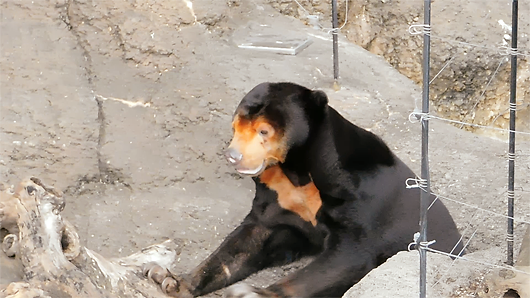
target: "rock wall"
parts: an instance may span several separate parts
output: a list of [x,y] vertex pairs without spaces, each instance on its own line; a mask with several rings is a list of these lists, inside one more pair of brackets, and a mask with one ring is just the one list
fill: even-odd
[[[509,127],[509,109],[510,62],[505,47],[510,45],[510,29],[505,24],[511,25],[511,1],[432,1],[431,88],[432,110],[441,116],[456,120],[505,129]],[[383,57],[400,72],[420,85],[422,76],[421,64],[423,35],[411,35],[408,31],[410,25],[423,23],[423,1],[415,0],[348,0],[347,23],[341,31],[350,40],[368,50]],[[517,130],[530,132],[530,24],[527,16],[530,15],[530,3],[519,3],[519,32],[518,36],[519,52],[518,60],[517,117]],[[328,26],[332,8],[328,2],[307,0],[299,1],[300,5],[293,1],[271,0],[272,5],[283,13],[306,19],[307,14],[320,15],[321,24]],[[339,25],[345,21],[346,1],[339,1]],[[479,129],[469,126],[463,128],[497,136],[503,135],[496,131]]]

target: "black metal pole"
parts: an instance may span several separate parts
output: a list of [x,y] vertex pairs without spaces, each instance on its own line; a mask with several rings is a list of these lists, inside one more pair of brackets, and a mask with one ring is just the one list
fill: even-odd
[[333,59],[334,75],[334,79],[335,83],[337,83],[339,75],[339,71],[338,50],[338,34],[337,30],[338,26],[337,0],[332,0],[332,24],[333,32],[332,30],[333,42]]
[[517,47],[518,13],[518,0],[512,0],[512,25],[511,48],[509,52],[511,55],[511,71],[510,94],[510,116],[509,125],[510,129],[509,136],[509,147],[508,160],[509,164],[508,173],[508,213],[507,236],[507,264],[513,267],[513,245],[514,237],[513,239],[514,224],[513,220],[514,212],[514,181],[515,159],[515,133],[516,111],[516,97],[517,75],[517,53],[516,51]]
[[[428,142],[429,122],[428,117],[421,117],[422,131],[421,167],[421,177],[420,184],[421,188],[420,207],[420,232],[419,243],[423,242],[427,242],[427,213],[429,204],[430,192],[429,160],[428,155]],[[430,69],[430,33],[431,11],[431,0],[424,0],[424,18],[423,51],[423,73],[422,112],[424,115],[429,113],[429,91]],[[420,246],[419,252],[420,258],[420,298],[426,298],[426,281],[427,251]]]

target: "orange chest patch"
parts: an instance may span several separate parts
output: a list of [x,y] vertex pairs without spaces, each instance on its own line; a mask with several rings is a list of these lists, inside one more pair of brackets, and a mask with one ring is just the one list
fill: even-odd
[[277,192],[278,196],[278,202],[281,207],[297,214],[304,220],[310,222],[315,226],[317,225],[316,215],[322,204],[319,192],[313,182],[311,182],[303,186],[294,186],[279,166],[272,166],[263,172],[259,179],[271,189]]

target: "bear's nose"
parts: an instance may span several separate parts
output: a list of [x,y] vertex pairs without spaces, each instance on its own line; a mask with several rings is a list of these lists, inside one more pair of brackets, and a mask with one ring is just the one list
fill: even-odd
[[234,165],[238,164],[241,160],[243,156],[242,155],[242,154],[238,152],[239,151],[233,148],[228,148],[225,152],[225,156],[230,163]]

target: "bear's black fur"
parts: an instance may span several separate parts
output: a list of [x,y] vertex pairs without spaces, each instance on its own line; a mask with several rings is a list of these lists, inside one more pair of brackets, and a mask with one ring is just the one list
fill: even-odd
[[[321,91],[314,91],[292,83],[263,83],[251,90],[239,104],[234,117],[234,138],[225,155],[241,174],[252,175],[257,187],[252,209],[239,227],[229,235],[217,250],[190,274],[181,278],[168,274],[163,285],[167,293],[176,297],[199,296],[230,285],[266,267],[291,261],[304,255],[315,255],[314,260],[306,267],[290,275],[265,289],[258,289],[243,285],[232,286],[225,294],[230,297],[339,297],[371,270],[399,251],[407,250],[415,232],[419,232],[420,190],[416,188],[406,188],[406,180],[416,176],[385,144],[379,137],[351,123],[329,106],[326,94]],[[460,255],[463,251],[459,233],[451,216],[441,201],[435,201],[428,211],[428,239],[437,241],[431,248]],[[174,288],[168,289],[168,279],[173,282]],[[162,283],[163,277],[156,281]]]

